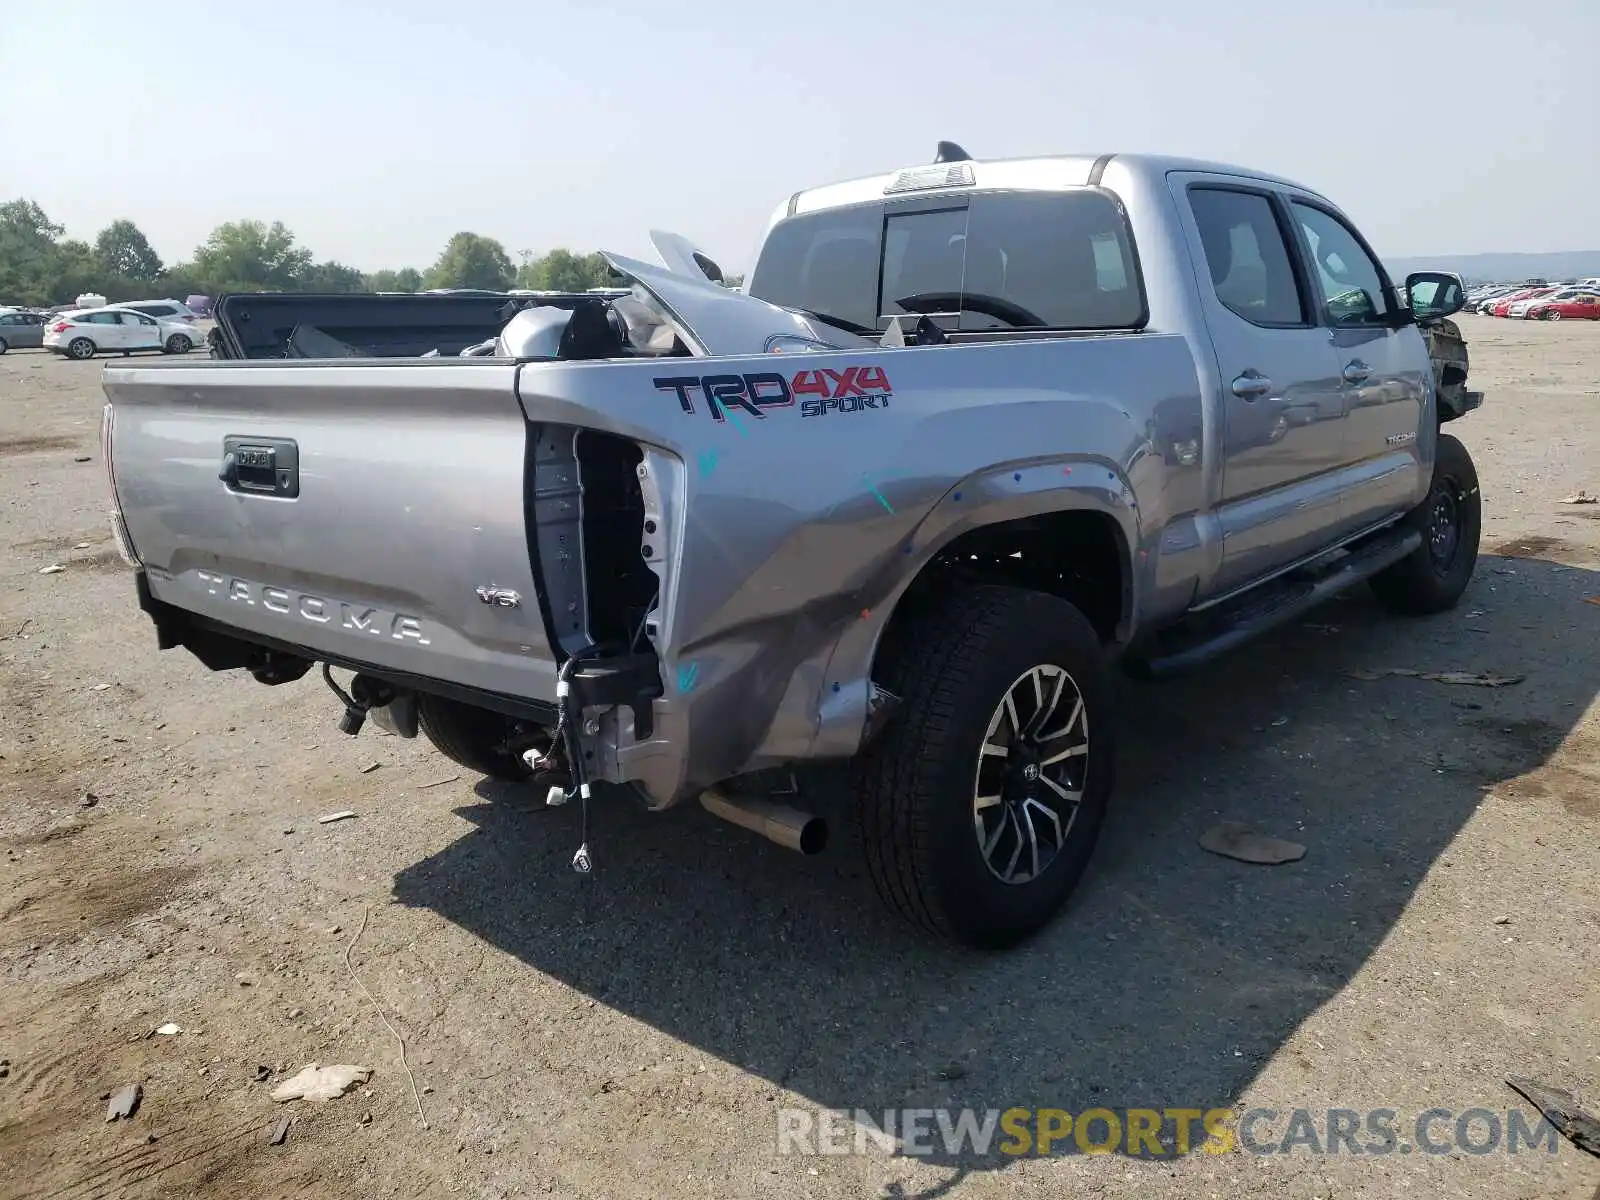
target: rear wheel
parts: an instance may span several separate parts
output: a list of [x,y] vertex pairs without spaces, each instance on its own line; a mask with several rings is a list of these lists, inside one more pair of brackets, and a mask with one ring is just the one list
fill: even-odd
[[524,725],[512,717],[430,695],[418,697],[418,719],[420,729],[440,752],[462,766],[497,780],[515,782],[527,780],[533,773],[511,743],[526,731]]
[[180,334],[175,334],[166,340],[164,349],[167,354],[187,354],[193,347],[193,343],[187,336]]
[[1426,500],[1406,520],[1423,535],[1423,544],[1411,554],[1372,578],[1369,584],[1380,602],[1393,611],[1408,615],[1428,615],[1452,609],[1464,592],[1474,571],[1481,532],[1481,499],[1475,466],[1466,448],[1454,436],[1439,434],[1432,487]]
[[897,629],[875,673],[882,686],[903,697],[903,709],[889,728],[858,757],[852,768],[852,785],[870,875],[883,900],[905,918],[941,936],[979,947],[1000,948],[1016,943],[1045,925],[1062,907],[1086,868],[1099,832],[1112,781],[1111,682],[1097,634],[1075,607],[1050,595],[1006,587],[982,586],[956,592]]
[[89,338],[74,338],[68,345],[67,352],[70,357],[76,360],[85,360],[91,358],[95,355],[97,348]]
[[9,348],[7,343],[4,338],[0,338],[0,355],[5,354]]

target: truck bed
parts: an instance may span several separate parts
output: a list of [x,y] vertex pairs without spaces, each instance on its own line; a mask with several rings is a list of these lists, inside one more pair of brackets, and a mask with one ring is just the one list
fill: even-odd
[[434,351],[440,356],[458,356],[463,349],[496,338],[510,318],[523,308],[535,305],[570,309],[596,297],[582,293],[544,293],[534,296],[456,294],[438,295],[239,293],[220,296],[214,307],[216,329],[212,341],[213,357],[231,360],[348,357],[389,358],[419,357]]

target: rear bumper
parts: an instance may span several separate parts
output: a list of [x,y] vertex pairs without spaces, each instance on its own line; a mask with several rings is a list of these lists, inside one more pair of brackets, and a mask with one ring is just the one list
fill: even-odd
[[[155,625],[159,649],[185,648],[212,671],[245,669],[266,683],[276,674],[293,680],[305,672],[293,670],[296,664],[323,662],[381,680],[403,690],[435,695],[544,724],[553,724],[558,716],[556,706],[548,702],[444,681],[299,645],[250,630],[242,629],[164,602],[152,593],[146,571],[140,570],[135,576],[139,605]],[[654,654],[611,658],[578,666],[569,675],[573,695],[581,706],[633,705],[642,737],[651,736],[651,704],[639,701],[662,695],[659,666]]]

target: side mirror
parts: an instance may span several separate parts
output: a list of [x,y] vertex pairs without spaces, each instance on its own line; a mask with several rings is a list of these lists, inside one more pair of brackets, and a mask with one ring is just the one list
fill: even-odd
[[1446,272],[1413,272],[1406,277],[1406,290],[1409,306],[1415,321],[1422,322],[1447,317],[1461,310],[1465,303],[1465,292],[1459,276]]

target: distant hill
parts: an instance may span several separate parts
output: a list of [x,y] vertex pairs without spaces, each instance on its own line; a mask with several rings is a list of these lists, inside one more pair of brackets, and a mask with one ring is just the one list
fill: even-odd
[[1401,279],[1412,270],[1444,270],[1456,272],[1467,282],[1512,281],[1536,277],[1554,280],[1600,276],[1600,250],[1542,253],[1491,253],[1444,255],[1387,259],[1385,264],[1392,275]]

